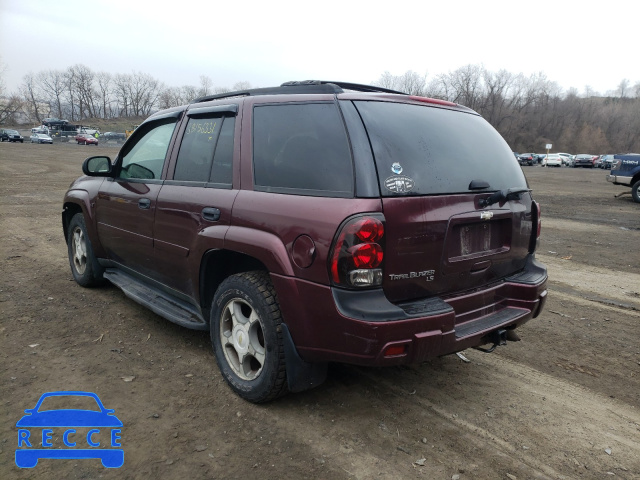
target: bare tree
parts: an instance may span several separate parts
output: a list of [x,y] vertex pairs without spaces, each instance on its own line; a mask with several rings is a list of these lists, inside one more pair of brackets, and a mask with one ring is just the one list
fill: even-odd
[[95,74],[87,67],[81,63],[69,68],[69,77],[72,83],[72,87],[75,91],[77,96],[79,118],[94,118],[99,117],[95,101],[96,97],[94,85],[94,80]]
[[0,95],[0,125],[11,124],[15,124],[18,115],[23,112],[23,102],[20,96],[16,94],[9,95]]
[[163,109],[170,108],[182,105],[185,103],[183,100],[181,88],[175,87],[166,87],[162,89],[158,99],[158,108]]
[[252,88],[252,86],[249,82],[245,81],[242,81],[235,83],[232,87],[231,91],[240,91],[247,90]]
[[200,79],[200,88],[197,94],[198,97],[203,97],[212,94],[213,90],[213,83],[210,77],[201,74]]
[[384,88],[394,90],[398,90],[397,81],[397,77],[393,75],[388,71],[386,71],[375,81],[371,84]]
[[629,87],[629,83],[630,83],[628,79],[624,79],[619,82],[616,92],[617,94],[620,98],[624,98],[627,96]]
[[411,70],[409,70],[402,75],[398,79],[398,90],[402,91],[410,95],[424,96],[426,87],[426,79],[427,75],[421,75]]
[[197,98],[198,98],[198,95],[196,87],[188,85],[184,85],[186,86],[181,87],[181,104],[187,103],[192,101]]
[[382,74],[380,78],[374,82],[372,84],[380,87],[403,92],[412,95],[424,96],[427,89],[426,84],[426,74],[422,76],[411,70],[409,70],[402,75],[398,76],[393,76],[390,72],[386,71]]
[[8,67],[0,60],[0,125],[4,125],[10,123],[15,123],[17,114],[21,112],[23,108],[23,102],[19,95],[15,94],[7,95],[5,84],[5,75]]
[[116,74],[113,83],[114,87],[113,94],[116,100],[118,112],[118,116],[122,116],[126,117],[130,116],[130,108],[131,102],[129,85],[132,80],[131,75],[125,74]]
[[43,98],[49,105],[52,115],[60,118],[64,118],[63,109],[64,96],[66,91],[66,81],[64,72],[59,70],[47,70],[39,73],[36,77],[37,82],[42,90]]
[[105,118],[109,118],[113,116],[112,107],[112,94],[113,78],[109,72],[100,72],[95,76],[96,82],[96,91],[99,96],[99,100],[101,105],[102,117]]
[[130,78],[129,90],[132,114],[135,116],[148,116],[156,105],[160,94],[160,82],[149,75],[141,72],[134,72]]
[[30,119],[41,123],[43,117],[41,113],[42,102],[38,86],[35,75],[33,73],[29,73],[23,77],[23,82],[20,88],[21,93],[25,100],[28,107],[27,115],[32,118]]

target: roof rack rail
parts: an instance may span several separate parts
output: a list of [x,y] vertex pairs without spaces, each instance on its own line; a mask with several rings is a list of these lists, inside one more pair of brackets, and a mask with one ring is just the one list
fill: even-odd
[[336,81],[309,80],[298,82],[294,81],[284,83],[280,86],[298,85],[325,85],[323,84],[335,85],[343,89],[362,92],[399,94],[404,95],[408,95],[407,93],[394,90],[372,85],[368,85]]
[[277,87],[271,87],[242,90],[210,95],[194,99],[190,103],[192,104],[233,97],[238,97],[264,95],[303,94],[334,94],[343,93],[344,89],[362,92],[375,92],[408,95],[405,93],[375,86],[343,82],[324,81],[314,80],[307,80],[305,81],[294,81],[286,82]]

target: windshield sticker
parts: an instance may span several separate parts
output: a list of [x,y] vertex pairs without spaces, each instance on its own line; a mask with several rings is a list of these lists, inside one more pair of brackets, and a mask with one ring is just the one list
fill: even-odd
[[391,171],[396,174],[398,174],[402,173],[403,169],[399,162],[394,162],[391,167]]
[[384,182],[385,187],[390,191],[396,193],[405,193],[409,192],[414,188],[415,184],[414,180],[410,177],[397,175],[399,176],[392,176],[386,179]]

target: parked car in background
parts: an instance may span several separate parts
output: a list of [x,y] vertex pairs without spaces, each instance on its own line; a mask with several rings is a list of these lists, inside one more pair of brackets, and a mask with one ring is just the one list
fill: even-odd
[[35,133],[31,135],[30,139],[31,143],[47,143],[52,144],[53,142],[52,138],[49,135],[41,133]]
[[530,165],[530,166],[534,164],[534,154],[530,153],[523,153],[518,156],[518,161],[520,165]]
[[541,164],[542,162],[542,161],[546,155],[546,153],[541,153],[543,154],[534,154],[535,159],[538,164]]
[[561,156],[563,160],[563,165],[570,166],[572,167],[575,156],[567,153],[559,152],[560,153],[556,153]]
[[2,142],[6,141],[11,142],[18,142],[23,143],[23,138],[18,131],[10,129],[0,129],[0,141]]
[[602,162],[602,155],[598,155],[597,157],[596,155],[594,162],[593,161],[594,168],[601,168]]
[[125,133],[110,132],[106,132],[99,137],[107,141],[112,140],[122,140],[122,141],[126,140],[126,137]]
[[606,155],[602,155],[600,159],[601,161],[600,168],[607,169],[611,169],[614,157],[614,155],[608,154]]
[[577,154],[574,160],[573,166],[574,168],[581,167],[590,168],[594,168],[594,164],[596,156],[589,154]]
[[91,135],[81,133],[76,136],[75,139],[78,145],[82,144],[87,145],[95,145],[97,146],[99,142],[98,139]]
[[613,162],[610,174],[605,179],[615,185],[621,185],[631,187],[631,191],[632,197],[635,202],[640,203],[640,154],[629,153],[631,154],[617,154],[613,156]]
[[540,209],[523,174],[499,133],[477,113],[458,104],[362,85],[310,81],[203,97],[187,105],[155,113],[136,129],[113,160],[104,155],[89,157],[65,196],[62,220],[72,274],[80,286],[94,286],[108,279],[136,301],[181,326],[210,331],[214,355],[224,379],[242,398],[259,403],[321,384],[326,375],[328,361],[374,366],[412,364],[487,343],[496,346],[518,337],[511,331],[540,314],[546,297],[547,269],[534,258],[541,228]]
[[563,157],[558,154],[550,154],[546,156],[546,157],[543,161],[542,165],[544,166],[551,167],[561,167],[563,163]]

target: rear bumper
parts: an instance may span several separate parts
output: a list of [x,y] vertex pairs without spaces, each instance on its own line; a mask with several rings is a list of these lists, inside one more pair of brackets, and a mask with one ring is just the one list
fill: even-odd
[[627,185],[631,185],[632,177],[623,176],[611,174],[606,176],[607,181],[616,184]]
[[[279,296],[289,298],[286,302],[280,301],[284,319],[300,357],[309,362],[335,361],[361,365],[379,366],[415,363],[487,343],[486,336],[497,329],[517,327],[538,316],[546,300],[547,269],[531,256],[524,270],[500,282],[475,291],[444,298],[430,298],[397,305],[389,302],[381,290],[359,291],[345,291],[289,277],[271,275]],[[397,347],[402,353],[391,355],[384,354],[389,347]]]

